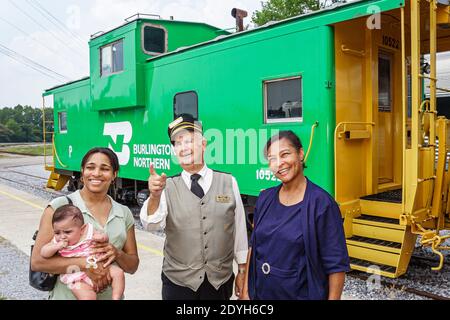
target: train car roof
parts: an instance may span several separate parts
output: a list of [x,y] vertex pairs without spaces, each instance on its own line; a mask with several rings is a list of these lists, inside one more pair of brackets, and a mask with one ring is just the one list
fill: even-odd
[[[185,47],[177,48],[179,49],[147,59],[147,63],[153,61],[169,56],[170,56],[215,43],[220,42],[258,32],[296,21],[306,20],[327,14],[332,11],[342,11],[347,8],[357,7],[361,7],[364,5],[388,4],[389,10],[404,6],[406,0],[356,0],[346,3],[335,3],[332,5],[323,9],[300,15],[289,18],[279,21],[271,21],[263,25],[250,30],[229,34],[231,35],[221,35],[212,40]],[[359,17],[360,16],[347,17],[349,16],[342,15],[334,20],[330,20],[329,24],[331,24],[350,19]],[[371,11],[366,13],[366,15],[374,14]],[[381,12],[386,10],[380,10]]]
[[70,85],[90,79],[90,77],[89,76],[79,79],[75,80],[62,84],[55,86],[51,88],[45,90],[44,95],[44,96],[51,91],[64,87]]
[[149,21],[154,22],[156,21],[174,23],[184,23],[191,24],[202,25],[219,30],[221,29],[219,28],[206,23],[201,22],[197,22],[178,20],[156,19],[143,18],[139,18],[138,14],[138,18],[127,22],[121,25],[111,29],[105,32],[101,31],[98,32],[92,35],[91,36],[90,41],[94,40],[105,35],[123,27],[133,23],[142,21],[146,22]]

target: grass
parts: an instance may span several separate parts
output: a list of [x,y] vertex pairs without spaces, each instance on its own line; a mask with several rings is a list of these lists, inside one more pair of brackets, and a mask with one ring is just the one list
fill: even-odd
[[[43,145],[39,145],[37,146],[15,146],[0,148],[0,152],[6,153],[19,154],[34,156],[43,156],[44,154],[44,147]],[[45,147],[47,156],[52,154],[52,146],[50,145],[46,145]]]

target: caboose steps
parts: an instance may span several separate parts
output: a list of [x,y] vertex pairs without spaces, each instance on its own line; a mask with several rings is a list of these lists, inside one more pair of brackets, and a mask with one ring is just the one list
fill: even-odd
[[353,219],[353,236],[357,236],[400,243],[402,242],[403,237],[406,226],[399,225],[399,220],[391,219],[385,219],[377,217],[365,215],[361,215],[360,217]]
[[372,273],[376,273],[386,277],[395,278],[400,276],[406,272],[409,261],[414,248],[415,240],[416,236],[411,233],[409,226],[404,225],[400,225],[399,219],[401,212],[401,190],[395,190],[361,198],[359,203],[361,215],[353,217],[350,230],[347,233],[347,246],[351,262],[351,269]]
[[54,171],[54,167],[49,166],[47,170],[51,172],[47,182],[46,188],[53,189],[57,191],[61,191],[70,179],[70,177],[68,176],[59,174]]
[[385,202],[362,199],[360,201],[361,211],[366,214],[375,216],[379,217],[383,217],[391,219],[399,219],[401,213],[402,207],[401,203]]
[[376,264],[372,262],[364,260],[354,258],[350,258],[350,262],[352,270],[356,270],[368,273],[375,273],[385,277],[391,278],[395,278],[395,268],[391,266]]

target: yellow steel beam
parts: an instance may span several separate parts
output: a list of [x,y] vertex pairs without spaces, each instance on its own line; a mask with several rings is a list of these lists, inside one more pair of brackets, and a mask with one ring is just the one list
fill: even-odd
[[[436,87],[437,79],[436,62],[437,40],[436,19],[437,21],[436,15],[437,7],[436,0],[429,0],[430,12],[430,71],[430,112],[432,112],[430,115],[430,131],[429,142],[431,145],[435,146],[436,138],[435,128],[436,124]],[[433,151],[435,151],[435,147],[433,146]]]
[[360,203],[361,207],[361,213],[374,216],[390,218],[395,219],[399,219],[402,212],[402,205],[399,203],[394,203],[375,201],[365,200],[361,199]]
[[385,241],[395,242],[398,243],[402,243],[404,236],[405,231],[396,229],[390,229],[373,226],[363,224],[359,224],[354,221],[352,230],[354,236],[358,236],[375,239],[379,239]]
[[359,246],[360,247],[379,251],[383,252],[392,253],[399,255],[401,253],[401,249],[399,248],[395,248],[374,244],[366,243],[349,239],[347,239],[347,245]]
[[418,155],[419,141],[419,106],[421,102],[420,59],[420,0],[411,0],[411,19],[410,23],[411,29],[411,103],[412,110],[411,115],[411,149],[407,151],[406,157],[407,167],[405,189],[406,187],[405,212],[409,214],[413,213],[418,183],[418,177],[419,159]]
[[406,57],[405,28],[405,8],[401,6],[400,10],[401,20],[401,49],[402,81],[402,133],[403,137],[402,140],[403,148],[402,157],[403,155],[402,164],[402,178],[403,182],[402,195],[402,213],[406,212],[405,206],[406,192],[406,162],[407,132],[407,86],[406,81],[407,77],[406,64]]
[[377,264],[381,264],[396,267],[398,266],[400,255],[394,253],[376,250],[350,244],[347,244],[348,252],[350,257],[373,262]]
[[445,172],[445,168],[447,155],[447,147],[446,143],[447,131],[447,126],[445,118],[437,120],[438,128],[439,145],[438,152],[438,161],[436,171],[436,178],[433,195],[432,212],[432,216],[436,218],[440,217],[441,214],[443,214],[442,209],[444,189]]
[[357,270],[368,273],[374,274],[378,274],[385,277],[390,278],[396,278],[396,274],[379,270],[373,268],[369,268],[353,264],[350,265],[353,270]]
[[383,228],[401,230],[405,230],[406,228],[406,226],[405,225],[395,224],[388,223],[375,221],[359,219],[358,217],[354,217],[352,222],[365,225],[378,227]]

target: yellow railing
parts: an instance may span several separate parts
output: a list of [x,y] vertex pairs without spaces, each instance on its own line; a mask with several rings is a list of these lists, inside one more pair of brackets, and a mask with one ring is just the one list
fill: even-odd
[[[53,126],[53,121],[48,121],[46,118],[46,113],[45,111],[46,107],[45,103],[45,99],[43,96],[42,111],[43,130],[43,134],[44,154],[44,164],[46,169],[49,170],[53,166],[54,152],[54,146],[53,140],[54,132],[52,131],[47,131],[47,124],[52,124]],[[50,133],[52,136],[52,165],[50,165],[49,166],[47,157],[51,155],[47,155],[47,137]]]
[[304,159],[304,163],[306,164],[310,154],[312,148],[313,140],[315,132],[315,129],[318,127],[319,123],[317,120],[313,126],[312,125],[311,132],[309,146],[305,157]]
[[54,158],[56,158],[58,162],[62,167],[67,168],[68,166],[66,165],[61,161],[56,149],[54,137],[54,133],[53,136],[52,141],[53,139],[52,146],[52,150]]
[[[421,245],[431,247],[432,251],[439,256],[439,265],[431,270],[441,270],[443,265],[444,257],[440,251],[450,249],[442,244],[450,235],[440,236],[440,229],[445,226],[445,215],[448,204],[446,197],[448,192],[447,151],[448,120],[441,118],[437,119],[436,100],[436,90],[449,92],[448,90],[437,87],[436,53],[437,49],[437,20],[436,16],[437,0],[429,0],[429,39],[430,76],[420,73],[421,42],[420,38],[421,18],[426,23],[426,18],[421,15],[421,0],[411,2],[411,76],[412,80],[411,93],[412,100],[411,129],[411,145],[409,150],[404,140],[404,171],[403,215],[401,220],[409,220],[411,224],[411,232],[420,236]],[[430,99],[422,101],[422,90],[421,85],[424,79],[430,80]],[[436,149],[436,136],[438,136],[439,145],[437,165],[434,157]],[[406,101],[404,100],[403,126],[406,131]],[[430,193],[425,202],[420,205],[419,196],[423,199],[426,193]],[[431,185],[419,187],[419,184],[430,180]],[[406,72],[403,67],[403,79],[406,79]],[[429,144],[425,145],[424,140],[427,136]],[[403,93],[406,98],[406,91],[403,87]],[[404,46],[404,40],[402,36],[402,46]],[[430,151],[434,158],[430,158]]]

